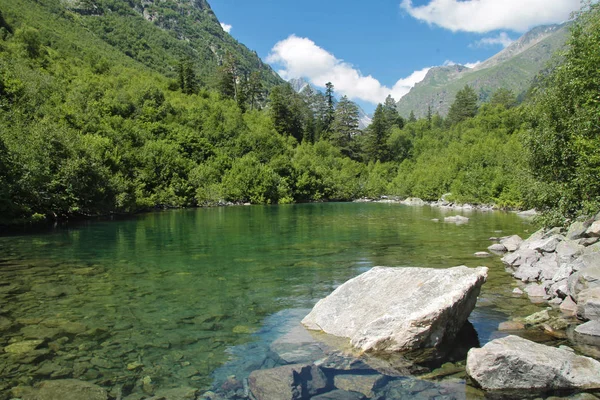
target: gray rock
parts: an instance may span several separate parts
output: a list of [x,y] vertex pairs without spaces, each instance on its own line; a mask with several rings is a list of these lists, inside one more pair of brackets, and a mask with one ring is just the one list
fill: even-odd
[[485,390],[500,390],[533,389],[543,390],[554,389],[593,389],[600,388],[600,362],[588,357],[577,356],[572,352],[543,345],[515,336],[509,336],[504,338],[493,340],[480,349],[471,349],[468,354],[466,368],[467,374]]
[[570,296],[567,296],[561,304],[559,308],[563,313],[570,315],[575,315],[577,311],[577,305]]
[[515,290],[514,288],[512,292],[515,296],[516,295],[520,296],[524,294],[524,292],[519,288],[515,288]]
[[533,250],[540,251],[538,252],[548,253],[556,251],[557,246],[562,240],[562,236],[558,235],[553,235],[552,237],[546,238],[541,239],[531,242],[528,247]]
[[557,272],[558,272],[559,268],[558,256],[554,253],[545,254],[535,265],[540,269],[540,280],[552,280]]
[[476,257],[480,258],[484,258],[491,257],[491,254],[486,252],[477,252],[473,255]]
[[579,294],[578,298],[577,311],[578,316],[585,320],[600,320],[600,287],[596,287],[583,290]]
[[592,221],[590,220],[586,221],[577,221],[571,224],[565,237],[569,240],[575,240],[580,239],[584,237],[588,228],[592,225]]
[[530,248],[531,243],[544,238],[545,233],[544,229],[540,229],[534,233],[522,243],[520,247],[521,249]]
[[590,246],[599,242],[600,241],[600,237],[593,237],[591,238],[584,238],[579,240],[579,244],[583,246]]
[[577,241],[566,240],[561,242],[557,246],[556,253],[562,262],[569,262],[582,254],[583,254],[584,246],[580,245]]
[[513,235],[513,236],[508,237],[501,240],[500,243],[505,246],[508,251],[512,252],[516,251],[523,242],[523,239],[517,235]]
[[463,266],[443,270],[422,268],[393,268],[377,267],[343,284],[327,297],[319,301],[302,322],[309,329],[322,331],[337,336],[350,338],[352,345],[364,351],[392,352],[396,351],[438,346],[445,340],[452,340],[464,324],[475,305],[482,285],[486,281],[488,268],[482,267],[472,269]]
[[540,276],[541,269],[536,265],[523,264],[517,269],[513,275],[516,279],[520,279],[524,282],[535,282]]
[[575,330],[575,332],[576,332],[583,335],[587,335],[591,336],[600,337],[600,321],[596,320],[597,321],[590,321],[578,326]]
[[590,256],[584,256],[580,258],[584,266],[570,276],[568,282],[570,295],[573,297],[576,302],[579,302],[578,297],[580,292],[589,288],[600,287],[600,260],[592,259],[593,258],[586,259]]
[[600,221],[596,220],[591,225],[586,231],[586,235],[590,237],[600,237]]
[[573,266],[567,263],[563,263],[556,272],[552,279],[555,283],[556,282],[562,281],[568,279],[573,272]]
[[269,369],[257,370],[252,372],[248,379],[250,390],[257,400],[293,400],[306,398],[314,395],[327,387],[327,379],[321,370],[316,365],[309,365],[295,364]]
[[541,256],[537,251],[526,248],[522,248],[517,251],[513,253],[508,254],[501,260],[504,264],[515,267],[525,264],[533,265],[538,261]]
[[400,203],[411,206],[423,206],[427,203],[426,202],[419,198],[408,198]]
[[505,253],[508,251],[505,246],[499,243],[497,243],[490,245],[487,249],[490,251],[497,253]]
[[525,287],[525,291],[530,298],[543,298],[547,296],[546,288],[542,285],[536,284],[530,284]]
[[567,297],[571,297],[569,295],[568,285],[568,281],[569,280],[566,279],[559,281],[552,284],[549,289],[549,294],[553,297],[555,297],[563,299]]
[[23,400],[83,400],[108,400],[108,394],[106,390],[99,386],[91,383],[73,379],[66,379],[62,380],[51,380],[42,382],[34,389],[29,390],[21,396]]
[[597,243],[585,247],[584,252],[584,256],[586,255],[590,255],[596,257],[598,257],[600,252],[600,243],[597,242]]

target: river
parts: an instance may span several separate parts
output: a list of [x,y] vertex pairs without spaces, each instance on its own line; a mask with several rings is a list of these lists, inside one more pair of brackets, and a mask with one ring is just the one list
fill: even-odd
[[471,319],[481,345],[498,336],[497,323],[540,310],[525,299],[513,297],[512,290],[516,284],[496,257],[478,259],[473,253],[487,249],[489,237],[517,234],[526,236],[536,228],[515,214],[499,212],[471,212],[469,224],[460,225],[432,221],[458,213],[429,207],[412,207],[396,204],[325,203],[282,206],[258,206],[179,210],[151,213],[114,221],[98,221],[41,232],[0,237],[0,347],[23,341],[35,341],[35,350],[15,354],[0,353],[0,398],[10,398],[9,390],[16,385],[31,385],[40,380],[76,377],[111,389],[134,392],[141,379],[150,376],[154,387],[187,387],[209,389],[215,380],[232,372],[242,375],[259,366],[268,344],[301,319],[316,302],[347,280],[375,266],[446,268],[459,265],[490,267],[490,275]]

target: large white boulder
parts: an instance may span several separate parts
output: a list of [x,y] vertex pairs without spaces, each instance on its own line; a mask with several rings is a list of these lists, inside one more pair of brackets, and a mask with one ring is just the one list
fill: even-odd
[[376,267],[346,282],[325,298],[319,301],[302,322],[309,329],[322,331],[336,336],[350,338],[352,345],[365,351],[389,352],[437,346],[445,340],[452,340],[464,324],[475,306],[481,287],[487,277],[488,268],[482,267],[473,269],[462,266],[447,269],[407,268]]
[[546,389],[595,389],[600,388],[600,362],[588,357],[579,356],[570,350],[546,346],[515,336],[510,336],[494,340],[479,349],[472,349],[468,352],[466,370],[468,375],[484,389],[489,390]]

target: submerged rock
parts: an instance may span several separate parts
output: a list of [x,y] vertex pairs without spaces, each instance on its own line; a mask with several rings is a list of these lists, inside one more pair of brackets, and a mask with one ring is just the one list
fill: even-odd
[[572,351],[554,348],[536,343],[516,336],[509,336],[504,338],[493,340],[480,349],[470,349],[467,359],[467,373],[478,385],[487,390],[502,390],[535,389],[543,390],[556,389],[593,389],[600,388],[600,362],[588,357],[578,356]]
[[457,215],[457,216],[444,217],[444,222],[454,223],[459,224],[464,224],[469,222],[469,218],[463,216]]
[[407,268],[395,268],[377,267],[343,284],[327,297],[319,301],[302,322],[309,329],[322,331],[337,336],[350,338],[353,345],[364,351],[376,351],[389,352],[438,346],[444,341],[452,341],[466,321],[476,303],[481,287],[487,277],[487,268],[481,267],[473,269],[463,266],[447,269]]
[[13,389],[13,394],[18,396],[23,400],[88,400],[108,400],[108,394],[106,390],[95,384],[74,379],[66,379],[62,380],[55,380],[45,381],[39,384],[37,388],[17,388]]
[[293,364],[270,369],[257,370],[252,372],[248,379],[250,389],[257,400],[267,400],[288,399],[290,400],[301,399],[316,395],[324,390],[328,385],[327,379],[321,370],[316,365],[311,365]]

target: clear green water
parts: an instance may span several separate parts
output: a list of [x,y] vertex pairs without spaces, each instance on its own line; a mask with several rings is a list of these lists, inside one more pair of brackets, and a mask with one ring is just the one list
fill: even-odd
[[[0,348],[26,339],[43,339],[38,359],[28,360],[26,355],[0,354],[0,391],[5,397],[11,387],[53,377],[74,377],[95,382],[109,388],[131,385],[148,375],[158,387],[186,386],[208,388],[218,367],[221,372],[235,356],[238,347],[271,339],[281,331],[266,328],[298,321],[304,312],[340,284],[376,265],[445,268],[459,265],[491,267],[490,277],[471,319],[483,344],[495,335],[498,322],[536,310],[528,301],[512,297],[513,280],[504,270],[498,258],[478,259],[472,255],[490,245],[489,236],[532,233],[535,227],[511,213],[471,213],[468,225],[437,223],[431,220],[458,213],[427,207],[411,207],[395,204],[338,204],[333,203],[264,207],[257,206],[171,211],[143,215],[128,220],[90,223],[68,229],[57,229],[47,233],[0,237]],[[132,362],[139,362],[143,367],[127,370]],[[77,322],[76,329],[64,327]]]

